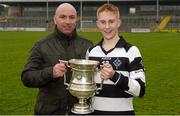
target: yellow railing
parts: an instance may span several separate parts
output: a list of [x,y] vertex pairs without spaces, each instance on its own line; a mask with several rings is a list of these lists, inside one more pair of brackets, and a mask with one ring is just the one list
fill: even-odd
[[[151,31],[156,32],[160,32],[158,31],[163,30],[170,20],[172,16],[164,16],[162,20],[161,20],[159,24],[155,23],[151,28],[152,28]],[[155,26],[155,24],[156,24],[156,25]]]
[[164,16],[159,25],[159,30],[164,29],[166,25],[167,25],[171,18],[171,16]]

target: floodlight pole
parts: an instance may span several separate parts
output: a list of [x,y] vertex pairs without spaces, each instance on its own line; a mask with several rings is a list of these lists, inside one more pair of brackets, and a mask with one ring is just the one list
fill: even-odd
[[0,4],[0,6],[2,6],[4,10],[5,8],[5,16],[6,15],[8,15],[8,11],[6,11],[7,10],[8,10],[9,5],[4,4]]
[[48,0],[46,0],[46,30],[48,30],[49,26],[49,7]]
[[159,21],[159,0],[156,0],[156,21],[160,22]]
[[82,29],[82,0],[80,2],[80,19],[79,17],[80,23],[80,32]]

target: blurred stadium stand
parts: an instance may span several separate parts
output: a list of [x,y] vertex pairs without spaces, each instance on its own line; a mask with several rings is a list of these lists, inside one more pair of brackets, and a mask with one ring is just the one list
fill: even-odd
[[[77,29],[83,31],[97,31],[95,21],[96,23],[96,13],[97,7],[104,3],[109,2],[118,6],[121,12],[122,26],[120,27],[120,31],[128,32],[131,31],[151,31],[172,30],[180,30],[180,0],[60,0],[62,1],[54,0],[0,0],[0,31],[9,30],[45,30],[49,30],[53,29],[54,25],[52,19],[56,8],[60,3],[64,2],[68,2],[73,4],[76,8],[78,12],[79,19]],[[166,16],[170,16],[169,21],[163,21]],[[163,24],[163,28],[160,28],[160,23],[162,26],[162,22],[167,22]],[[158,4],[158,11],[157,8],[157,2]]]

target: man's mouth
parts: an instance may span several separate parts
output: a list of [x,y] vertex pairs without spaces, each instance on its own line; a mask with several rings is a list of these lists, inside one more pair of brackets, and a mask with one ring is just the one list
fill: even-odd
[[71,27],[64,27],[65,30],[71,30],[73,28]]

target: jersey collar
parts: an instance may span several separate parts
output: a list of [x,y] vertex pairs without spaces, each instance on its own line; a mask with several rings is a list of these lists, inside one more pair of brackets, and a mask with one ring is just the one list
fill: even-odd
[[[124,38],[122,37],[124,36],[119,36],[120,39],[119,40],[115,46],[115,48],[121,48],[125,46],[126,44],[126,42]],[[102,48],[102,44],[104,40],[103,37],[100,42],[97,44],[100,45]]]

